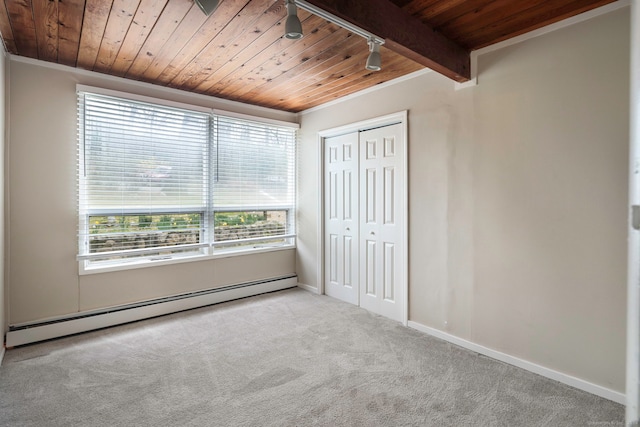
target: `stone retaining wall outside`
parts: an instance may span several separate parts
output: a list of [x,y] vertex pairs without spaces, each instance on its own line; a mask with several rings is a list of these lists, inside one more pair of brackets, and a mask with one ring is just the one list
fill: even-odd
[[[193,244],[200,243],[200,229],[179,231],[152,231],[135,233],[94,236],[90,236],[89,240],[90,248],[90,253],[95,253],[147,248]],[[283,223],[272,221],[263,221],[248,225],[219,226],[215,228],[214,233],[215,241],[228,241],[259,237],[275,236],[285,234],[286,228]]]

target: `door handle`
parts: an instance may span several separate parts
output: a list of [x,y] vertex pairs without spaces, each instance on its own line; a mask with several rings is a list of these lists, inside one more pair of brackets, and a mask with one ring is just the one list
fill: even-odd
[[375,235],[375,233],[376,232],[372,231],[371,230],[370,235]]
[[350,231],[350,228],[348,227],[346,227],[346,231]]
[[640,206],[638,205],[635,205],[631,206],[631,214],[632,212],[631,219],[631,225],[634,230],[640,230]]

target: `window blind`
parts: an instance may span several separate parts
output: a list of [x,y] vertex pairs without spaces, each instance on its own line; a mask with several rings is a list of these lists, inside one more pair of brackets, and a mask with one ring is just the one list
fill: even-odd
[[193,245],[202,243],[206,216],[209,182],[208,166],[210,114],[83,92],[78,92],[79,113],[80,151],[79,155],[81,238],[80,255],[132,255],[151,252],[158,247]]
[[[293,210],[295,203],[295,131],[290,128],[224,116],[217,116],[215,123],[215,136],[213,155],[213,205],[215,221],[215,245],[224,246],[230,240],[254,240],[273,236],[290,236],[293,232]],[[229,224],[235,224],[240,234],[234,232]]]
[[296,131],[291,127],[176,107],[78,90],[79,153],[78,157],[79,209],[79,261],[115,264],[141,258],[160,259],[186,253],[190,255],[210,253],[205,248],[239,250],[292,243],[294,232]]

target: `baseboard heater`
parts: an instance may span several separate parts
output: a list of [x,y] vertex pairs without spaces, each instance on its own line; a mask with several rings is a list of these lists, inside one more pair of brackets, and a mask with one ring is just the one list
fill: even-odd
[[297,287],[297,276],[293,275],[239,284],[213,289],[194,292],[132,304],[79,313],[45,321],[11,326],[6,335],[6,344],[7,348],[103,328],[173,313],[186,310],[294,287]]

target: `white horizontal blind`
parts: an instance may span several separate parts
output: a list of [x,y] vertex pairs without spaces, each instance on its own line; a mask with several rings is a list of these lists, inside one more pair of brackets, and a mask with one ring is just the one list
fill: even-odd
[[252,241],[277,236],[282,237],[293,233],[293,210],[295,203],[295,150],[296,134],[295,129],[230,117],[218,116],[215,123],[215,140],[212,152],[212,172],[213,202],[215,230],[215,245],[224,246],[230,241]]
[[79,162],[80,256],[100,257],[114,255],[123,257],[155,254],[153,248],[170,247],[183,250],[203,245],[209,195],[209,140],[211,116],[206,113],[95,94],[78,92],[79,150]]
[[165,259],[180,254],[206,254],[205,248],[243,250],[248,248],[290,244],[295,236],[295,156],[296,132],[293,128],[277,124],[216,115],[206,112],[124,98],[111,94],[98,94],[78,90],[79,261],[114,265],[138,259]]

